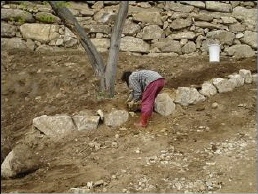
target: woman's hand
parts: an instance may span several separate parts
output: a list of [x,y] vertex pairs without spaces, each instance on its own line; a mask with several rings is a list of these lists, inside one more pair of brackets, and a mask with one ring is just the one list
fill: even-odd
[[141,105],[141,101],[137,101],[133,100],[131,102],[130,100],[127,104],[128,109],[131,111],[135,111],[140,110]]
[[130,90],[129,93],[129,95],[126,101],[127,104],[129,102],[132,101],[133,97],[133,90]]

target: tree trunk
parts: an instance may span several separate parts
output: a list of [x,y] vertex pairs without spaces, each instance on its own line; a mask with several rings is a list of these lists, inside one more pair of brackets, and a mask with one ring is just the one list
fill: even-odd
[[129,3],[128,1],[121,1],[119,8],[118,13],[111,37],[110,45],[110,49],[108,61],[107,65],[105,67],[102,57],[94,45],[88,37],[84,29],[80,25],[77,20],[73,15],[68,8],[65,7],[64,2],[56,1],[49,1],[49,3],[56,14],[62,21],[66,27],[70,29],[77,37],[87,53],[92,66],[95,72],[100,78],[100,90],[106,94],[110,97],[114,97],[115,79],[116,79],[118,56],[120,45],[121,36],[124,24],[127,16]]
[[86,32],[85,31],[79,24],[77,20],[70,11],[70,10],[63,5],[64,2],[56,1],[49,1],[49,3],[56,14],[62,21],[66,27],[70,29],[77,37],[80,42],[87,53],[92,66],[95,72],[100,78],[101,79],[100,84],[101,91],[105,91],[105,79],[104,75],[105,71],[105,67],[102,56],[99,54],[94,45],[88,37]]
[[127,1],[121,1],[118,13],[115,24],[113,28],[113,30],[111,38],[111,43],[110,47],[109,56],[106,69],[105,72],[105,79],[106,83],[105,87],[107,91],[108,95],[109,93],[112,98],[114,96],[115,90],[115,83],[117,71],[118,54],[119,52],[121,36],[123,28],[128,12],[128,6],[129,2]]

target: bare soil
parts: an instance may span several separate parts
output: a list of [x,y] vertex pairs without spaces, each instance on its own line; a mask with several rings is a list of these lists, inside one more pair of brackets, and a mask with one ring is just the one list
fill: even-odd
[[[18,142],[27,145],[40,159],[36,169],[14,178],[1,180],[1,192],[22,192],[33,193],[68,192],[72,188],[81,188],[87,186],[89,192],[169,192],[188,192],[251,193],[257,193],[257,159],[256,106],[257,87],[255,83],[245,85],[227,93],[217,94],[198,104],[185,107],[177,105],[175,114],[164,117],[154,112],[148,127],[144,129],[136,129],[133,124],[140,117],[139,112],[120,128],[109,128],[103,124],[96,130],[75,132],[58,140],[54,140],[36,132],[32,128],[32,119],[40,115],[73,114],[86,109],[94,111],[100,109],[108,113],[112,108],[125,109],[125,102],[127,95],[127,86],[119,80],[124,70],[149,69],[157,71],[166,78],[167,83],[164,89],[175,89],[181,86],[199,85],[212,78],[225,77],[233,73],[238,73],[240,69],[247,69],[257,73],[256,58],[251,58],[236,60],[226,57],[221,57],[221,63],[209,63],[208,56],[186,57],[154,57],[137,56],[126,53],[120,53],[117,71],[116,92],[115,97],[111,99],[104,97],[98,90],[98,80],[95,76],[85,52],[73,52],[41,53],[13,50],[1,52],[1,82],[2,87],[1,102],[1,162]],[[217,108],[211,107],[214,102],[219,103]],[[107,61],[107,52],[102,55]],[[100,147],[92,146],[92,142]],[[26,149],[19,152],[25,153]]]

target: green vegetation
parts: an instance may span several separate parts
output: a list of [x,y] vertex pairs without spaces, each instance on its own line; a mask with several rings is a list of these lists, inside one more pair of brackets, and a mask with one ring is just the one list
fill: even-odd
[[24,24],[25,22],[25,18],[24,18],[20,16],[20,17],[17,18],[17,22],[20,24]]
[[[57,1],[57,5],[61,8],[64,7],[68,7],[70,5],[69,2],[65,1],[59,1],[58,3]],[[43,6],[44,5],[48,5],[49,3],[49,1],[42,1]]]
[[37,6],[36,5],[31,3],[32,2],[26,1],[24,1],[19,4],[20,8],[21,9],[25,11],[27,11],[31,12],[33,10],[37,10]]
[[106,99],[112,97],[108,94],[102,91],[99,91],[96,96],[96,98],[99,102],[100,101],[104,99]]
[[15,20],[15,18],[11,17],[9,20],[12,22],[16,21]]
[[69,6],[69,2],[59,1],[61,2],[57,2],[57,6],[60,8],[67,7]]
[[17,16],[19,17],[11,17],[9,20],[12,22],[18,22],[20,24],[24,24],[26,20],[24,20],[26,19],[21,16]]
[[24,1],[26,2],[21,2],[21,4],[20,5],[23,10],[27,10],[29,5],[28,2]]
[[[66,1],[58,1],[57,3],[56,1],[57,8],[68,8],[70,5],[70,3]],[[49,1],[44,1],[42,2],[44,6],[45,5],[49,4]]]
[[50,15],[46,15],[48,14],[44,15],[40,15],[38,18],[39,21],[47,23],[51,23],[55,22],[55,17],[54,17]]

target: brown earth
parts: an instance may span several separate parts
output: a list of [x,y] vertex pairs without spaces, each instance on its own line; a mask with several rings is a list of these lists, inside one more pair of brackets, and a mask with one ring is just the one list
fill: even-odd
[[[137,129],[132,125],[139,117],[139,112],[120,128],[109,128],[103,124],[96,130],[75,132],[65,137],[54,140],[47,137],[32,129],[32,119],[38,116],[44,115],[66,114],[70,115],[86,109],[94,111],[100,109],[107,113],[113,108],[124,109],[127,92],[127,86],[119,80],[123,70],[150,69],[157,71],[167,79],[166,88],[171,89],[181,86],[199,85],[212,78],[219,77],[225,77],[242,69],[247,69],[257,73],[256,58],[236,60],[221,56],[221,63],[209,63],[208,56],[188,57],[158,57],[154,58],[120,53],[118,67],[115,97],[111,99],[105,98],[97,90],[98,82],[84,52],[77,52],[41,53],[21,51],[2,51],[1,64],[2,77],[1,114],[1,162],[18,143],[26,145],[41,159],[36,168],[31,172],[27,172],[14,178],[1,180],[1,192],[27,192],[32,193],[67,192],[72,188],[81,188],[88,185],[89,192],[183,192],[209,192],[253,193],[257,192],[256,102],[256,83],[246,84],[227,93],[217,94],[198,104],[185,107],[177,105],[175,114],[166,117],[154,113],[147,129]],[[218,103],[218,108],[211,108],[214,102]],[[103,54],[104,59],[107,60],[107,54]],[[28,151],[20,149],[21,154]],[[92,142],[100,147],[92,146]],[[213,181],[211,187],[209,181]]]

